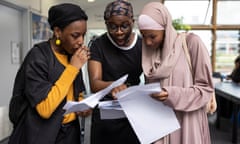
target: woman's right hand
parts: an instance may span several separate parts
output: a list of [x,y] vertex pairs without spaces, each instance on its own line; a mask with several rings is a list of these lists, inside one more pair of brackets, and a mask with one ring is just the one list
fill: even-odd
[[163,90],[159,93],[155,93],[151,94],[151,97],[157,100],[161,101],[165,101],[168,97],[168,92],[166,90],[162,89]]
[[127,85],[125,84],[123,84],[119,86],[112,89],[111,94],[114,100],[115,99],[116,100],[117,99],[116,94],[117,93],[127,88]]
[[90,57],[90,53],[89,49],[85,46],[84,46],[80,48],[73,54],[73,55],[70,61],[70,64],[74,66],[78,69],[82,69],[80,68],[87,62]]

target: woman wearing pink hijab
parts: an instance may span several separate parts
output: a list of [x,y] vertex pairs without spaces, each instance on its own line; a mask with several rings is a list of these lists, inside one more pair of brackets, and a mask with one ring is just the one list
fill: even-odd
[[[142,65],[147,84],[148,83],[157,82],[161,82],[162,91],[159,93],[153,93],[151,96],[155,99],[162,102],[173,109],[180,124],[181,128],[159,140],[154,144],[209,144],[211,143],[206,110],[206,105],[211,98],[213,91],[213,86],[211,72],[210,56],[209,55],[205,45],[197,35],[191,33],[191,34],[178,33],[172,26],[172,19],[170,14],[165,6],[159,2],[150,2],[144,6],[138,20],[138,25],[143,38],[142,59]],[[183,44],[186,39],[187,48],[188,52],[184,52]],[[190,61],[187,60],[187,55],[190,56]]]

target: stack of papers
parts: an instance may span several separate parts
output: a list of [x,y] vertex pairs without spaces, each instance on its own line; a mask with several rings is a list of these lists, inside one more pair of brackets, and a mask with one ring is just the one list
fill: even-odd
[[124,75],[124,76],[115,81],[110,85],[106,88],[96,93],[91,95],[79,102],[72,101],[68,101],[63,108],[65,110],[66,110],[64,114],[69,114],[67,113],[82,111],[87,110],[91,108],[94,108],[104,96],[111,92],[112,89],[123,84],[126,80],[128,76],[129,75]]
[[129,121],[135,132],[142,144],[149,144],[171,133],[180,128],[180,126],[173,110],[169,107],[165,105],[161,102],[154,99],[149,95],[161,91],[160,83],[153,83],[151,84],[136,86],[134,86],[117,93],[118,100]]
[[99,102],[99,106],[98,106],[100,110],[100,118],[103,119],[115,119],[126,118],[126,116],[118,100],[110,100],[112,101],[107,101]]
[[130,123],[139,139],[142,144],[149,144],[171,133],[180,128],[180,126],[173,110],[169,107],[165,105],[160,101],[158,101],[149,96],[151,95],[149,94],[161,92],[160,83],[155,83],[143,85],[133,86],[126,89],[116,94],[118,100],[99,102],[99,100],[103,98],[106,94],[110,93],[113,88],[118,86],[124,83],[127,78],[127,74],[116,81],[106,88],[94,94],[79,102],[67,102],[64,108],[66,110],[65,114],[72,112],[82,111],[86,110],[90,108],[94,108],[99,103],[100,113],[102,119],[115,119],[127,117]]

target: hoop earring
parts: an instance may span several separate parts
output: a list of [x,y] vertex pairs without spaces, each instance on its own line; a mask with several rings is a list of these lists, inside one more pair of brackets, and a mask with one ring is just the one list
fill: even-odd
[[58,47],[61,43],[61,40],[57,37],[56,41],[55,42],[55,43]]

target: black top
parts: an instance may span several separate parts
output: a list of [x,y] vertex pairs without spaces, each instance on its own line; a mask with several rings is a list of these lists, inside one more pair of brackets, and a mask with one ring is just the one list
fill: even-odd
[[106,32],[104,35],[98,38],[94,41],[92,43],[90,48],[91,54],[91,60],[95,60],[100,62],[102,65],[102,71],[103,75],[102,77],[103,81],[114,81],[126,74],[128,74],[127,84],[128,83],[132,85],[136,85],[140,83],[140,76],[142,72],[141,59],[141,54],[142,40],[139,36],[137,40],[137,41],[133,48],[132,48],[128,50],[124,50],[120,49],[113,45],[111,41],[108,38]]
[[[102,65],[102,81],[114,81],[127,74],[128,76],[127,82],[131,85],[138,85],[140,82],[140,76],[142,72],[141,61],[141,56],[142,40],[139,36],[135,44],[132,48],[127,50],[123,50],[119,48],[112,44],[108,37],[106,33],[99,37],[91,43],[90,49],[91,53],[91,60],[99,61]],[[100,117],[100,110],[96,107],[93,111],[92,115],[91,134],[91,144],[140,144],[138,139],[127,118],[123,118],[106,120],[102,120]],[[103,100],[107,100],[112,99],[112,96],[106,95]]]

